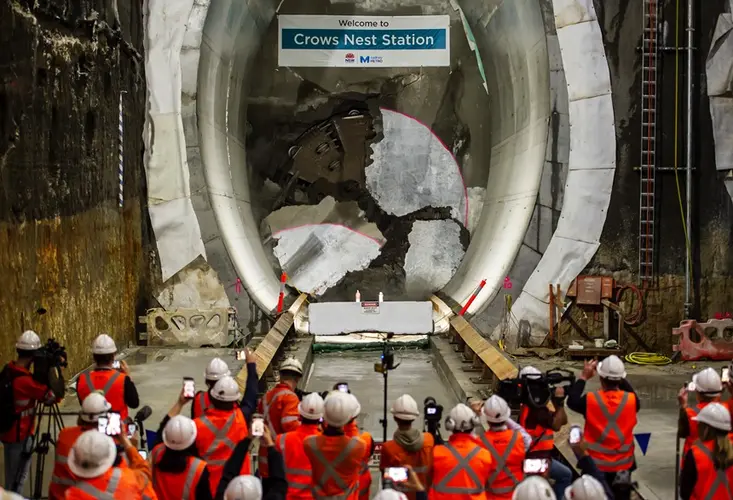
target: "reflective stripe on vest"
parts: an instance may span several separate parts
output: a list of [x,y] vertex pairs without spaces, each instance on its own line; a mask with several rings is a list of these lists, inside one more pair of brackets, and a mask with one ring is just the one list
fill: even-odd
[[[606,401],[595,392],[595,399],[602,414],[607,419],[606,426],[596,442],[587,442],[588,449],[601,453],[612,455],[627,453],[632,449],[633,441],[623,444],[618,448],[609,448],[600,444],[606,440],[610,435],[613,430],[621,443],[625,442],[625,437],[618,425],[618,419],[621,415],[628,404],[629,396],[629,392],[625,392],[615,412],[611,414]],[[619,462],[612,462],[611,465],[623,465]],[[632,456],[630,461],[625,459],[623,463],[629,462],[633,462],[633,457]],[[601,462],[594,457],[598,465]]]
[[[281,434],[279,440],[279,447],[285,463],[285,472],[288,483],[288,487],[295,489],[309,489],[312,475],[311,470],[290,468],[288,462],[286,452],[286,438],[287,434]],[[308,482],[305,483],[293,482],[289,476],[299,476],[303,478]]]
[[80,482],[75,485],[80,490],[101,500],[115,500],[114,496],[120,481],[122,471],[118,468],[113,468],[113,471],[105,490],[101,490],[87,482]]
[[[76,481],[72,479],[59,477],[54,474],[51,478],[51,483],[60,485],[65,486],[72,486],[76,485]],[[60,464],[67,465],[69,458],[56,452],[55,455],[55,463]]]
[[234,422],[236,413],[232,413],[220,430],[205,416],[200,417],[199,419],[214,435],[214,439],[209,447],[202,455],[203,460],[212,465],[219,465],[223,466],[226,462],[226,460],[210,460],[211,455],[215,453],[220,444],[224,445],[226,447],[231,451],[233,451],[236,445],[228,436],[228,433]]
[[[272,396],[272,399],[268,402],[266,396],[263,400],[263,410],[264,418],[266,423],[270,429],[272,436],[278,434],[277,430],[274,428],[273,423],[270,416],[270,411],[275,401],[283,395],[292,391],[288,390],[290,389],[283,388]],[[282,417],[280,423],[280,427],[284,423],[288,423],[283,421],[289,417]],[[293,418],[297,420],[297,416]]]
[[199,404],[199,409],[201,413],[203,415],[208,407],[206,403],[206,392],[202,391],[199,394],[198,402]]
[[[120,372],[115,371],[101,390],[105,397],[121,374]],[[90,372],[86,371],[82,376],[83,376],[91,393],[95,391],[100,390],[94,386]]]
[[[434,491],[445,494],[466,495],[480,494],[484,492],[484,487],[476,473],[471,467],[470,461],[480,452],[481,448],[477,446],[464,457],[450,444],[444,444],[445,448],[449,450],[457,462],[443,479],[438,483],[433,486]],[[461,472],[464,472],[470,479],[474,483],[474,487],[457,487],[447,485],[451,480]]]
[[[502,455],[501,456],[486,435],[481,435],[481,439],[487,449],[491,454],[496,464],[496,468],[488,480],[488,486],[487,491],[494,494],[504,494],[511,493],[520,482],[507,466],[506,463],[516,443],[520,433],[514,430],[512,437]],[[512,481],[512,485],[504,488],[492,488],[491,485],[499,476],[503,472]]]
[[192,458],[189,464],[188,473],[187,473],[182,493],[182,499],[195,498],[192,494],[195,494],[195,491],[192,491],[194,479],[199,468],[203,461],[197,458]]
[[729,498],[733,498],[733,495],[730,494],[732,485],[729,484],[726,469],[714,469],[714,458],[712,453],[699,439],[694,446],[706,456],[715,471],[715,478],[708,489],[704,500],[713,500],[720,489],[724,492],[729,492]]
[[[321,500],[344,500],[353,494],[357,485],[347,486],[343,479],[337,474],[336,467],[345,461],[359,442],[357,437],[353,437],[335,459],[330,462],[322,453],[316,444],[316,440],[305,440],[304,445],[308,446],[319,464],[323,467],[324,471],[318,478],[313,478],[314,483],[313,494],[317,496]],[[322,493],[330,478],[337,486],[344,491],[341,495],[330,496],[326,496]]]

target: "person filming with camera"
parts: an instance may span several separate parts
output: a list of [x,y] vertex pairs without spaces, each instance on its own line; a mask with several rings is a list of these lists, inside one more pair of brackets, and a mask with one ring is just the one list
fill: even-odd
[[[43,384],[39,379],[51,380],[50,370],[57,368],[44,365],[49,373],[44,374],[31,372],[31,368],[42,347],[39,336],[31,329],[21,335],[16,343],[17,359],[7,364],[0,375],[0,404],[4,406],[0,412],[0,440],[4,445],[5,487],[8,491],[21,492],[28,474],[35,430],[36,406],[39,402],[50,405],[60,400],[63,395],[63,380],[58,372],[55,378],[61,381],[61,388],[52,387],[50,382]],[[65,365],[65,353],[59,348],[64,357],[58,365]]]
[[721,378],[717,371],[712,368],[708,367],[693,376],[693,384],[696,395],[697,403],[693,406],[688,405],[688,386],[683,387],[678,394],[678,400],[680,408],[680,413],[678,427],[678,438],[684,439],[683,456],[687,453],[693,444],[698,440],[699,436],[697,422],[694,418],[708,405],[715,402],[720,402],[723,388]]
[[[568,421],[565,409],[565,392],[563,387],[557,387],[549,394],[552,407],[548,404],[537,406],[523,402],[520,408],[519,425],[525,429],[533,439],[527,450],[527,458],[534,459],[545,459],[550,460],[550,477],[554,482],[554,491],[557,497],[561,498],[565,490],[572,483],[572,471],[560,461],[553,459],[554,447],[554,433],[560,430]],[[532,366],[527,366],[520,371],[520,379],[533,380],[539,380],[542,376],[541,371]]]
[[119,362],[119,368],[116,367],[115,356],[118,350],[114,341],[108,334],[101,334],[92,342],[92,350],[95,366],[92,370],[81,374],[77,383],[77,395],[81,404],[89,394],[100,390],[112,407],[111,411],[118,413],[123,421],[127,420],[129,413],[128,408],[138,409],[140,403],[138,393],[135,385],[131,380],[128,367],[124,360]]
[[[567,404],[569,408],[585,417],[585,425],[583,433],[589,455],[604,474],[607,482],[611,485],[616,500],[629,500],[631,492],[630,474],[636,467],[634,452],[634,440],[633,431],[637,421],[637,416],[640,406],[639,400],[627,380],[624,364],[617,356],[612,355],[601,361],[586,361],[578,379],[570,388]],[[600,377],[601,389],[584,395],[585,383],[597,373]]]

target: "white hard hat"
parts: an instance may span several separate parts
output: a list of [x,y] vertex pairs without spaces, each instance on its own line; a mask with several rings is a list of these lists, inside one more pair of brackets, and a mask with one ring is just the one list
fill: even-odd
[[542,374],[540,370],[532,366],[527,366],[523,368],[522,369],[519,374],[520,377],[529,377],[531,378],[536,377],[540,377]]
[[511,411],[506,401],[498,395],[493,395],[483,404],[483,413],[489,423],[497,424],[506,422],[510,417]]
[[572,485],[566,488],[564,494],[565,499],[570,500],[607,500],[606,493],[601,483],[594,477],[586,474],[575,480]]
[[96,423],[99,417],[110,411],[112,407],[101,392],[95,392],[97,391],[91,393],[84,399],[79,416],[82,421],[89,423]]
[[238,386],[235,380],[230,376],[225,376],[216,383],[210,392],[212,398],[222,402],[233,402],[241,400],[241,394]]
[[718,394],[722,392],[722,383],[721,378],[717,371],[712,368],[708,367],[693,376],[693,381],[696,388],[696,392],[707,394]]
[[232,375],[226,362],[219,358],[215,356],[208,364],[205,371],[205,379],[212,381],[217,381],[224,377]]
[[8,491],[0,487],[0,500],[26,500],[21,495],[13,492]]
[[304,396],[298,407],[299,414],[304,418],[310,420],[318,420],[322,418],[324,413],[324,399],[317,393],[311,393],[305,396]]
[[352,414],[352,418],[355,418],[359,416],[361,410],[361,406],[357,398],[351,393],[346,393],[350,398],[353,409]]
[[532,475],[527,477],[516,487],[512,496],[512,500],[557,500],[556,496],[547,480],[540,476]]
[[716,429],[727,432],[731,432],[731,419],[730,412],[722,405],[718,403],[710,403],[701,410],[698,415],[692,418],[692,420],[706,424]]
[[32,330],[28,330],[23,332],[16,343],[16,349],[20,350],[31,351],[38,350],[41,346],[41,342],[39,336]]
[[453,432],[468,432],[474,429],[477,422],[477,417],[473,410],[465,404],[460,403],[451,410],[446,421],[446,429]]
[[262,485],[260,479],[251,475],[242,475],[233,479],[226,488],[224,495],[224,500],[261,500],[262,496]]
[[343,426],[352,419],[355,409],[353,403],[354,401],[349,394],[338,391],[334,391],[329,394],[325,400],[324,409],[324,420],[329,426],[338,428]]
[[117,352],[117,347],[113,339],[109,335],[105,334],[101,334],[94,339],[92,346],[92,353],[98,355],[113,354]]
[[279,368],[280,373],[284,371],[293,372],[302,375],[303,373],[303,367],[300,361],[293,357],[287,357],[282,363]]
[[404,394],[398,398],[393,404],[391,410],[390,410],[394,417],[406,421],[415,421],[420,415],[419,409],[417,403],[414,398],[407,394]]
[[403,493],[393,489],[387,488],[379,491],[371,500],[406,500],[409,498]]
[[112,467],[115,461],[117,453],[115,442],[111,437],[101,433],[96,430],[90,430],[81,434],[75,442],[69,454],[68,461],[68,465],[71,471],[76,475],[82,478],[94,478],[103,474]]
[[162,438],[165,445],[170,449],[178,451],[187,449],[194,443],[197,436],[197,428],[193,420],[183,415],[176,415],[167,422],[162,434]]
[[602,378],[613,380],[620,380],[626,378],[626,373],[623,362],[616,355],[612,355],[599,362],[597,369],[598,375]]

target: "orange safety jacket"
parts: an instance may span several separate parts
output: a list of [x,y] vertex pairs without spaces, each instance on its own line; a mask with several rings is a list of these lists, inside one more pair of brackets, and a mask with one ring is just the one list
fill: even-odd
[[188,458],[188,462],[185,470],[179,473],[163,472],[157,468],[167,448],[164,444],[158,444],[151,453],[153,468],[153,486],[159,500],[195,500],[196,489],[200,479],[206,467],[206,463],[204,461],[192,456]]
[[698,440],[691,446],[697,473],[697,481],[693,490],[690,500],[729,500],[733,499],[733,465],[725,470],[716,470],[714,465],[713,456],[713,447],[714,445],[712,441],[704,442]]
[[478,444],[476,440],[469,434],[460,433],[451,435],[447,444],[435,446],[433,452],[432,486],[428,496],[429,500],[489,500],[485,491],[489,478],[495,469],[490,453]]
[[[423,446],[421,450],[413,452],[405,450],[399,443],[393,440],[385,442],[382,446],[380,458],[380,470],[383,471],[390,467],[398,467],[411,466],[413,470],[425,487],[429,488],[431,483],[430,472],[432,465],[432,459],[434,446],[434,439],[432,434],[425,432],[423,435]],[[394,488],[406,494],[409,499],[414,500],[417,495],[413,492],[407,491],[407,488],[395,483]]]
[[294,431],[278,435],[275,441],[275,447],[282,454],[284,463],[286,479],[288,483],[287,499],[312,500],[313,496],[311,491],[312,469],[304,450],[304,441],[307,437],[321,434],[318,425],[302,425]]
[[358,495],[359,478],[361,473],[363,457],[367,452],[365,444],[361,439],[344,435],[330,436],[323,434],[309,437],[304,440],[304,450],[312,469],[312,492],[315,500],[358,500]]
[[529,409],[527,405],[522,405],[521,408],[519,420],[519,425],[525,428],[528,433],[532,438],[532,443],[529,450],[526,452],[551,451],[554,449],[554,431],[550,428],[546,428],[538,425],[533,428],[526,427],[526,423],[529,413]]
[[117,370],[104,368],[85,372],[81,374],[77,383],[77,392],[79,400],[82,403],[91,392],[100,391],[111,406],[111,411],[119,413],[123,422],[129,415],[129,411],[124,398],[125,375]]
[[511,500],[514,489],[524,478],[523,465],[526,453],[524,442],[519,431],[506,429],[502,431],[488,431],[480,436],[480,441],[489,452],[495,465],[494,471],[489,478],[487,492],[490,498],[501,500]]
[[[258,413],[262,415],[267,426],[269,427],[271,435],[274,436],[295,430],[300,426],[300,416],[298,410],[299,398],[290,388],[286,383],[278,383],[274,388],[267,392],[263,398],[258,402]],[[258,464],[260,476],[264,478],[269,476],[269,472],[267,466],[267,451],[266,447],[260,447],[258,455]]]
[[636,397],[635,393],[619,390],[601,390],[594,392],[588,393],[586,397],[586,414],[584,432],[584,439],[587,444],[588,453],[596,463],[599,469],[604,472],[615,472],[631,468],[634,462],[634,443],[633,430],[637,422]]
[[112,467],[99,477],[81,480],[66,490],[64,499],[70,500],[157,500],[155,494],[150,495],[145,493],[145,487],[141,482],[141,478],[133,469]]
[[208,409],[213,408],[210,397],[208,391],[199,391],[194,397],[192,404],[192,412],[193,418],[197,418],[204,414]]
[[[197,428],[197,435],[195,443],[199,455],[207,464],[212,494],[215,493],[222,475],[224,466],[237,444],[248,436],[247,422],[239,407],[232,410],[220,410],[215,408],[208,410],[206,414],[194,420]],[[250,474],[251,468],[249,457],[247,455],[240,471],[241,476]]]
[[96,428],[96,425],[84,427],[78,426],[64,428],[58,434],[55,446],[55,457],[54,466],[49,486],[49,500],[59,500],[63,499],[66,491],[69,487],[73,486],[78,482],[78,478],[72,473],[68,466],[68,457],[72,447],[79,436],[85,431]]
[[688,452],[692,445],[699,439],[698,422],[692,419],[696,417],[703,408],[712,402],[720,402],[718,397],[718,401],[702,402],[697,403],[695,406],[685,408],[688,421],[688,427],[689,431],[688,435],[685,439],[683,451],[683,457]]
[[356,436],[365,444],[365,451],[360,471],[359,486],[359,500],[369,500],[370,496],[370,490],[372,483],[372,478],[369,466],[371,455],[371,451],[373,447],[373,438],[369,433],[364,432]]

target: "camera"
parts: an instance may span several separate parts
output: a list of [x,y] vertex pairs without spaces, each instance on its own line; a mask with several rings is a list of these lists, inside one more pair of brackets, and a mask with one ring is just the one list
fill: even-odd
[[427,397],[424,401],[424,422],[425,432],[429,432],[434,436],[439,436],[440,423],[442,419],[443,410],[443,406],[437,403],[434,397]]
[[555,388],[561,386],[567,386],[572,385],[575,381],[575,375],[569,370],[554,368],[543,374],[537,375],[524,375],[518,378],[502,380],[499,382],[497,394],[501,397],[506,400],[510,407],[515,408],[523,404],[536,408],[541,408],[546,406],[550,399]]
[[51,388],[57,397],[63,397],[64,393],[64,384],[60,368],[67,367],[67,354],[65,348],[58,343],[55,339],[49,339],[46,344],[34,352],[33,365],[34,363],[33,377],[36,381]]

